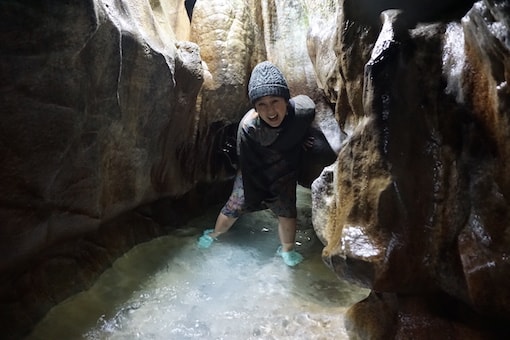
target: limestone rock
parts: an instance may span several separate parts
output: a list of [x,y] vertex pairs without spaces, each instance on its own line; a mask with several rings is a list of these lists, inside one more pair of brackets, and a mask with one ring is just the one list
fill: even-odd
[[[119,8],[115,2],[100,2],[70,2],[66,5],[57,5],[44,2],[34,7],[6,3],[2,5],[5,29],[2,60],[5,84],[2,89],[2,152],[5,161],[1,169],[3,181],[3,199],[12,203],[2,207],[5,223],[4,230],[2,268],[44,246],[96,228],[100,222],[114,216],[128,207],[158,197],[151,181],[150,167],[159,156],[159,137],[192,124],[192,118],[182,121],[179,128],[170,124],[169,118],[176,120],[186,113],[174,110],[194,104],[188,99],[177,103],[176,96],[182,88],[175,81],[175,73],[191,64],[180,58],[170,34],[156,23],[146,2],[134,2]],[[202,80],[194,74],[196,80],[189,78],[187,86],[199,88]],[[192,186],[181,181],[182,188],[174,186],[176,193]],[[137,10],[138,16],[130,15]]]
[[[1,80],[0,103],[2,117],[0,125],[2,163],[1,168],[0,212],[2,219],[0,245],[2,258],[0,262],[2,304],[16,302],[26,287],[36,288],[32,281],[22,279],[28,265],[35,271],[44,269],[43,258],[57,249],[68,249],[57,255],[64,271],[75,263],[69,244],[100,229],[104,223],[140,205],[164,195],[183,193],[191,189],[196,180],[181,175],[179,162],[173,157],[164,164],[167,176],[152,177],[151,168],[161,162],[162,153],[168,151],[161,147],[161,140],[171,135],[175,146],[187,138],[180,131],[194,129],[194,119],[187,114],[202,83],[201,66],[177,47],[171,23],[160,18],[156,20],[149,3],[145,1],[80,1],[59,3],[50,1],[30,2],[9,1],[0,3],[2,46],[0,57]],[[27,307],[24,316],[18,316],[13,303],[2,313],[2,326],[15,327],[17,321],[30,328],[32,317]],[[64,297],[70,290],[64,290],[43,303],[35,298],[38,314]],[[139,232],[156,236],[160,231],[147,221]],[[61,278],[76,287],[83,287],[85,275],[78,275],[74,281]],[[96,275],[108,262],[84,269]],[[37,296],[45,295],[43,286],[33,293]],[[126,241],[127,248],[134,244]]]
[[[350,310],[347,323],[353,338],[368,339],[404,338],[423,339],[440,334],[455,339],[505,338],[509,335],[510,300],[507,288],[510,284],[509,260],[510,235],[508,195],[508,132],[509,92],[507,84],[510,55],[508,40],[510,10],[507,1],[478,1],[469,10],[464,2],[434,2],[421,13],[402,3],[387,1],[377,2],[376,10],[395,5],[402,10],[384,11],[381,26],[374,25],[375,12],[365,11],[359,2],[343,1],[341,18],[347,26],[340,25],[336,50],[340,61],[336,65],[343,81],[338,89],[337,116],[357,115],[335,166],[328,169],[312,184],[315,206],[325,208],[314,211],[314,227],[325,246],[323,259],[339,276],[373,290],[372,296]],[[349,29],[365,27],[366,39],[360,46],[360,38],[346,35]],[[365,56],[370,42],[372,46],[368,59],[361,57],[349,64],[351,56]],[[362,79],[363,89],[355,81],[350,88],[345,79]],[[338,105],[343,93],[349,105]],[[363,63],[363,73],[358,64],[352,68],[352,63]],[[381,322],[380,313],[388,316]],[[376,2],[364,1],[367,6]]]
[[200,55],[207,68],[209,74],[200,93],[198,101],[199,105],[198,109],[206,114],[207,120],[204,124],[223,121],[234,123],[238,122],[249,106],[246,87],[253,66],[264,58],[263,49],[259,42],[261,34],[257,29],[256,22],[248,2],[235,0],[219,1],[197,2],[194,9],[191,36],[191,40],[200,46]]

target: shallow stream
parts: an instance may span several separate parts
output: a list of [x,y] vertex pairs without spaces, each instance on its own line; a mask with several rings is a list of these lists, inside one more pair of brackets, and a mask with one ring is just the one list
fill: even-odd
[[343,316],[348,307],[366,296],[368,292],[340,280],[321,261],[322,245],[311,228],[311,203],[309,190],[298,187],[299,230],[297,236],[298,249],[305,257],[304,262],[294,268],[287,267],[275,253],[278,246],[277,220],[270,211],[251,213],[240,218],[234,228],[208,249],[197,249],[196,244],[197,237],[202,230],[213,226],[219,206],[207,211],[173,234],[136,246],[115,262],[88,291],[75,295],[52,309],[27,339],[34,340],[61,339],[230,339],[347,339]]

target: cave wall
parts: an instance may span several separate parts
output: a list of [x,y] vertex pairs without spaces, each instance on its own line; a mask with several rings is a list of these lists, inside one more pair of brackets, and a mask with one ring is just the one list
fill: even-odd
[[[172,1],[129,1],[69,1],[62,3],[50,1],[2,1],[0,5],[1,29],[0,69],[1,75],[0,98],[0,152],[2,156],[0,194],[1,235],[0,286],[2,334],[14,335],[27,331],[51,306],[88,285],[117,256],[137,243],[155,237],[164,231],[157,224],[132,210],[163,195],[179,195],[193,188],[195,180],[182,175],[175,154],[166,165],[164,176],[157,172],[161,167],[162,142],[169,134],[177,144],[186,138],[180,131],[193,129],[194,118],[188,114],[202,83],[202,66],[197,46],[189,43],[177,43],[174,30],[178,24],[166,17],[156,15],[160,9],[172,5]],[[163,189],[165,181],[170,181],[174,184]]]
[[[39,250],[43,243],[48,244],[97,228],[100,222],[111,218],[127,208],[158,197],[157,178],[151,177],[151,169],[161,155],[160,139],[166,134],[175,135],[193,122],[186,113],[193,104],[193,94],[198,93],[202,80],[200,59],[196,48],[176,44],[169,23],[156,25],[150,7],[143,2],[120,6],[117,2],[70,2],[58,5],[47,2],[27,5],[12,1],[2,3],[3,28],[2,37],[2,102],[1,145],[4,162],[1,167],[2,179],[2,258],[0,269],[4,269]],[[174,165],[169,171],[177,184],[172,187],[174,193],[184,192],[191,187],[192,181],[174,179],[182,177]],[[186,102],[176,100],[184,91],[190,96]],[[139,16],[133,18],[134,10]]]
[[509,125],[509,57],[510,7],[507,1],[441,1],[417,2],[344,0],[341,5],[334,32],[311,35],[317,54],[322,56],[323,46],[333,44],[336,58],[330,69],[317,71],[326,92],[335,104],[337,117],[348,136],[334,165],[327,168],[312,186],[314,206],[314,226],[324,245],[323,260],[340,277],[372,290],[368,298],[352,307],[348,313],[346,325],[351,339],[427,339],[438,336],[451,339],[501,339],[509,336],[510,297],[508,288],[510,284],[510,240],[508,175]]

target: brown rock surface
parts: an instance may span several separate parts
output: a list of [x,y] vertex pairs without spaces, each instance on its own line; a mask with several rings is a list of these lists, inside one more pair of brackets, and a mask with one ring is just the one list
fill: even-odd
[[[96,229],[101,221],[107,220],[128,208],[158,197],[157,190],[151,183],[150,169],[160,155],[159,138],[190,125],[191,119],[182,120],[186,108],[194,104],[192,97],[180,102],[175,99],[181,91],[197,93],[201,85],[200,68],[191,58],[184,58],[171,40],[164,41],[166,37],[155,24],[148,8],[140,4],[120,8],[108,3],[75,2],[59,5],[44,2],[36,6],[25,6],[10,2],[2,4],[3,26],[2,66],[3,74],[2,98],[1,151],[5,159],[1,169],[3,206],[2,269],[7,268],[46,245]],[[174,193],[186,192],[193,182],[180,181],[181,185],[173,185]],[[138,21],[129,16],[129,11],[139,10]],[[171,124],[170,120],[179,120],[180,127]]]
[[[142,0],[124,3],[109,1],[26,2],[10,1],[0,3],[2,45],[0,55],[1,89],[0,152],[2,156],[0,194],[1,237],[0,284],[2,334],[13,334],[17,331],[25,331],[54,304],[83,288],[117,256],[137,243],[161,235],[162,229],[152,221],[130,210],[164,195],[178,195],[189,191],[195,184],[195,179],[182,175],[179,162],[170,154],[169,159],[161,159],[165,145],[160,142],[170,135],[175,145],[187,139],[180,131],[193,129],[194,120],[188,113],[202,84],[202,70],[198,53],[193,54],[193,46],[189,43],[176,46],[170,22],[156,21],[148,3]],[[163,175],[155,176],[159,167],[166,170]]]
[[[426,339],[439,335],[452,339],[487,339],[508,337],[510,331],[507,325],[510,318],[509,273],[510,225],[508,198],[508,133],[510,48],[508,40],[510,12],[506,1],[480,1],[467,8],[465,2],[431,2],[430,7],[421,13],[398,1],[376,1],[380,9],[396,7],[402,10],[384,11],[381,26],[374,25],[375,14],[365,10],[373,1],[364,1],[366,8],[356,1],[344,1],[339,17],[336,79],[340,79],[338,89],[328,89],[338,95],[337,114],[341,122],[347,121],[349,135],[334,167],[329,167],[313,185],[314,201],[314,227],[326,246],[323,253],[324,261],[341,277],[373,290],[372,296],[350,309],[347,323],[352,339]],[[359,37],[347,35],[351,32],[364,32]]]

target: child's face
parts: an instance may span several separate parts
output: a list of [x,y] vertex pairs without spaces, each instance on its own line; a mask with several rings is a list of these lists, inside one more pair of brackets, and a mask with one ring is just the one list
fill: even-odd
[[287,113],[287,102],[285,98],[276,96],[265,96],[255,101],[255,109],[258,114],[266,123],[272,127],[278,127],[283,121]]

